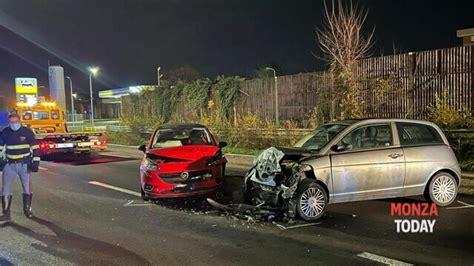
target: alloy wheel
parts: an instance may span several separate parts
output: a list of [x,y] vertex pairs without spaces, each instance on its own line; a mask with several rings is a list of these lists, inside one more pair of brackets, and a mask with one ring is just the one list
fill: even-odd
[[445,175],[440,175],[433,180],[432,189],[432,194],[435,200],[441,204],[445,204],[451,202],[456,195],[456,184],[454,180],[452,178]]
[[324,211],[326,203],[325,197],[323,193],[320,188],[314,187],[310,187],[304,191],[301,196],[299,204],[300,204],[300,208],[304,215],[310,218],[314,218],[320,215]]

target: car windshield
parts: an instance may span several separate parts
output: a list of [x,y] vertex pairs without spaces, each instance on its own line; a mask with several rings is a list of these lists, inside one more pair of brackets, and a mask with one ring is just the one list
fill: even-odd
[[314,131],[304,137],[293,146],[298,147],[313,151],[318,151],[327,144],[341,131],[349,125],[343,124],[327,124],[318,128]]
[[189,145],[215,145],[213,139],[208,131],[204,128],[178,128],[176,129],[159,129],[155,136],[152,147],[156,148],[175,147]]

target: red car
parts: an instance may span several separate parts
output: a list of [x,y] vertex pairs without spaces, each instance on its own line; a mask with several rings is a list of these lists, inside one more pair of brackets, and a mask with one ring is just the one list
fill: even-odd
[[176,124],[174,125],[164,125],[157,128],[153,133],[147,145],[142,145],[138,148],[145,153],[145,154],[140,166],[140,178],[142,199],[147,200],[161,198],[170,198],[200,195],[214,192],[219,188],[223,181],[227,161],[224,156],[221,149],[228,144],[224,142],[218,142],[216,137],[209,129],[202,125],[198,124]]

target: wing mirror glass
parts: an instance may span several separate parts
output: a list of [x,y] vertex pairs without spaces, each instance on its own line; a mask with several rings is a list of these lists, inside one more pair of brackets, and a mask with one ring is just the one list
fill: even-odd
[[219,147],[222,148],[226,147],[228,144],[227,142],[219,142]]
[[336,152],[340,152],[348,150],[351,150],[352,149],[352,145],[337,144],[330,147],[331,151]]
[[138,149],[139,150],[143,152],[144,153],[146,153],[146,146],[147,145],[143,144],[139,146]]

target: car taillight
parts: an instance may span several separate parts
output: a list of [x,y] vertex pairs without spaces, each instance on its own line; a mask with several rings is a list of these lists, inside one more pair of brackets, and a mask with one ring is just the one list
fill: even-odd
[[101,145],[105,145],[106,143],[106,141],[104,140],[100,141],[96,141],[95,144],[95,145],[100,146]]
[[57,146],[53,143],[40,143],[39,146],[40,149],[53,149]]

